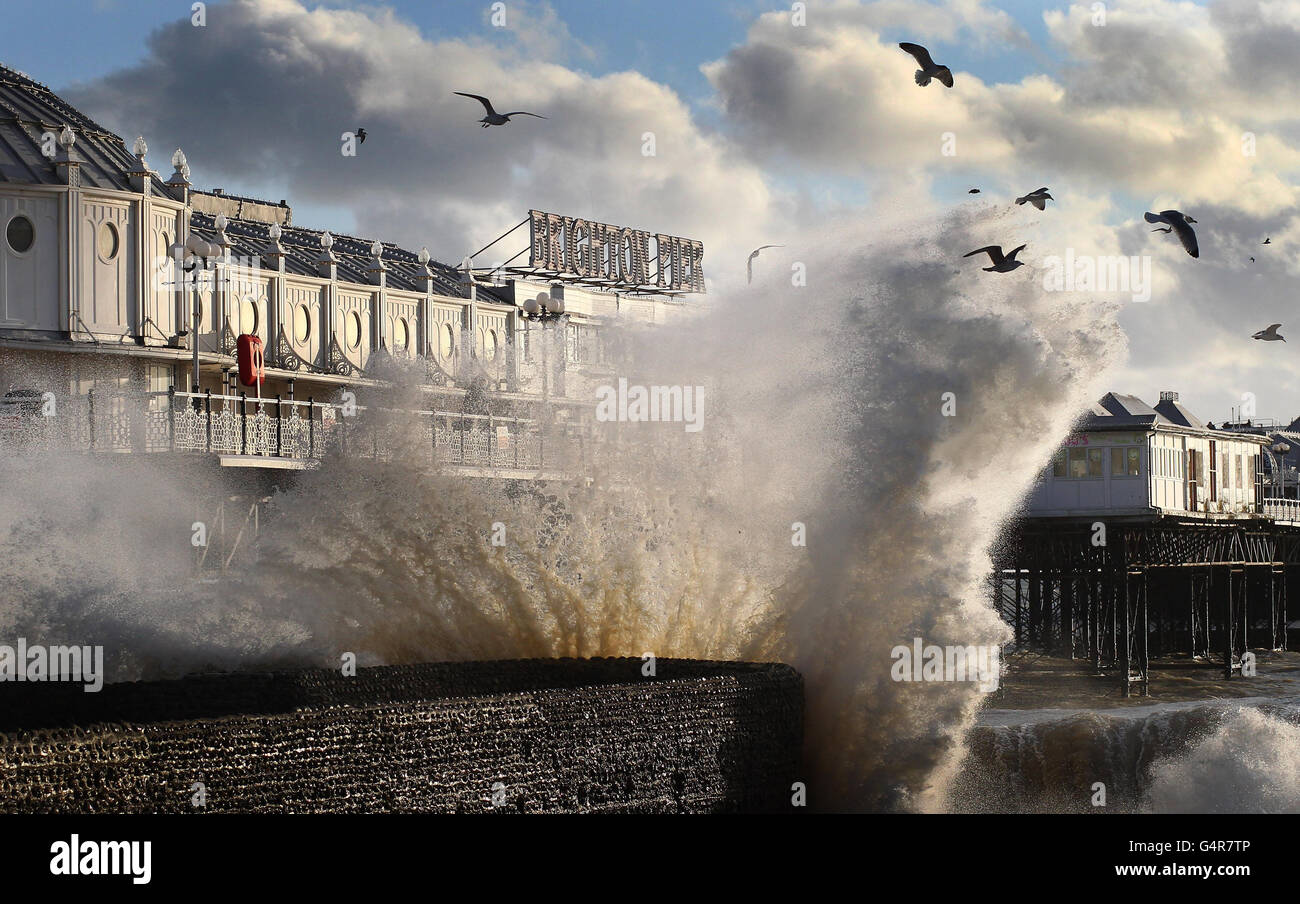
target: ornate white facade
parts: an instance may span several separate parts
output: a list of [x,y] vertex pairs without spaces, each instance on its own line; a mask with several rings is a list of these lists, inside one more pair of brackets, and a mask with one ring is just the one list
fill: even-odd
[[[562,282],[521,278],[492,280],[393,245],[296,226],[289,205],[194,189],[184,153],[174,152],[168,179],[151,167],[142,138],[129,151],[123,141],[26,76],[0,66],[0,393],[8,393],[8,406],[48,393],[74,404],[93,391],[103,397],[191,390],[222,396],[234,393],[235,338],[255,334],[265,343],[267,371],[262,398],[331,400],[346,387],[364,393],[383,355],[414,359],[428,400],[427,409],[461,411],[470,388],[500,417],[534,417],[539,405],[579,412],[593,401],[594,384],[608,380],[600,330],[618,317],[659,322],[683,310],[682,302],[667,297],[626,295]],[[208,244],[207,268],[198,281],[175,265],[193,238]],[[543,321],[527,318],[522,307],[542,293],[564,299],[564,316]]]

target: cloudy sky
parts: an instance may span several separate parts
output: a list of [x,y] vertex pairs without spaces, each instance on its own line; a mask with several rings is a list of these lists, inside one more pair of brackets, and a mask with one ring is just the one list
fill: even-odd
[[[1150,268],[1150,301],[1114,292],[1131,350],[1112,387],[1153,400],[1160,389],[1178,389],[1191,409],[1216,422],[1251,392],[1261,417],[1300,416],[1300,317],[1293,316],[1300,238],[1300,114],[1295,51],[1300,45],[1300,0],[1118,0],[1106,4],[963,0],[809,0],[802,25],[783,3],[748,0],[505,0],[505,27],[494,25],[491,2],[310,3],[305,0],[225,0],[208,4],[206,26],[191,25],[189,4],[168,0],[46,0],[6,4],[7,41],[0,60],[43,81],[128,139],[145,134],[156,169],[183,145],[198,185],[292,202],[297,223],[430,248],[439,259],[456,261],[521,220],[531,207],[702,239],[712,291],[741,290],[747,249],[770,242],[787,244],[760,257],[758,279],[786,279],[808,236],[834,225],[973,209],[987,218],[989,244],[1028,244],[1025,267],[1010,274],[985,274],[953,248],[955,265],[980,278],[1045,281],[1053,258],[1135,257]],[[1195,260],[1141,220],[1144,210],[1181,209],[1196,218],[1202,256]],[[900,39],[923,43],[955,73],[955,88],[917,87]],[[503,107],[548,115],[482,131],[477,104],[450,92],[489,94]],[[1295,343],[1255,343],[1250,334],[1277,321],[1295,328]],[[1042,213],[1010,202],[1038,186],[1049,186],[1057,202]],[[370,136],[355,158],[340,154],[340,134],[361,125]]]

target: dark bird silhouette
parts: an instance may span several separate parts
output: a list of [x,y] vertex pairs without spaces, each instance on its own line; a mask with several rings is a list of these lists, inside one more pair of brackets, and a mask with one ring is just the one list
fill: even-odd
[[366,130],[363,128],[357,128],[355,134],[358,139],[359,143],[364,144],[367,134]]
[[1285,341],[1284,337],[1277,333],[1278,328],[1282,325],[1279,323],[1269,325],[1266,329],[1253,334],[1253,339],[1267,341]]
[[769,248],[780,247],[784,247],[784,245],[768,244],[760,247],[751,252],[747,260],[747,268],[748,282],[752,284],[752,264],[762,250]]
[[1197,221],[1176,210],[1165,210],[1157,214],[1149,212],[1145,212],[1145,218],[1148,223],[1160,223],[1165,224],[1164,228],[1157,227],[1153,232],[1157,231],[1167,234],[1172,231],[1177,235],[1188,254],[1195,258],[1199,258],[1199,250],[1196,236],[1194,231],[1189,224]]
[[912,55],[921,68],[916,71],[915,76],[916,84],[923,87],[929,85],[932,79],[936,79],[949,88],[953,87],[953,77],[950,69],[946,66],[936,64],[925,47],[912,43],[905,42],[898,44],[900,48]]
[[1256,260],[1253,256],[1248,259],[1252,262],[1255,262]]
[[1266,237],[1266,238],[1262,244],[1270,244],[1271,242],[1271,237]]
[[1045,209],[1046,201],[1055,199],[1048,192],[1047,187],[1042,187],[1024,196],[1017,198],[1015,202],[1018,205],[1022,205],[1028,202],[1041,211]]
[[973,188],[968,191],[969,194],[973,194],[980,193],[981,190],[977,188]]
[[497,113],[488,98],[478,95],[461,92],[453,92],[454,94],[478,100],[485,107],[486,114],[484,118],[479,121],[483,128],[503,125],[510,121],[511,116],[524,115],[545,119],[548,117],[525,111],[515,111],[508,113]]
[[964,257],[970,257],[982,253],[987,253],[993,266],[982,268],[987,272],[1009,272],[1025,264],[1020,261],[1016,260],[1016,255],[1027,246],[1023,244],[1004,255],[1001,246],[985,246],[964,255]]

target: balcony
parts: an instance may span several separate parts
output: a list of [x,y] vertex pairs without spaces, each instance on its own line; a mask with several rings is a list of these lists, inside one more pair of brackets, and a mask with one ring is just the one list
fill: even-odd
[[251,399],[246,396],[172,391],[124,395],[91,394],[68,398],[30,395],[0,406],[0,456],[37,456],[52,453],[169,453],[215,457],[222,466],[279,469],[316,468],[331,455],[388,461],[402,448],[421,463],[452,473],[512,479],[567,479],[586,473],[587,443],[575,427],[544,429],[533,420],[434,410],[404,410],[309,400]]
[[1265,517],[1278,522],[1300,523],[1300,500],[1289,498],[1278,498],[1264,498],[1263,503],[1263,513]]

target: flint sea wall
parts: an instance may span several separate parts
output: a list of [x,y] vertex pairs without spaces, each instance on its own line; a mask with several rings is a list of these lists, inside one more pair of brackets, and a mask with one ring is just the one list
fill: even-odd
[[94,694],[68,683],[0,683],[0,811],[29,813],[380,812],[494,813],[517,812],[680,812],[791,811],[791,785],[798,780],[803,714],[803,680],[787,665],[660,659],[648,678],[639,658],[448,663],[360,668],[352,678],[326,670],[198,676],[178,680],[111,684]]

